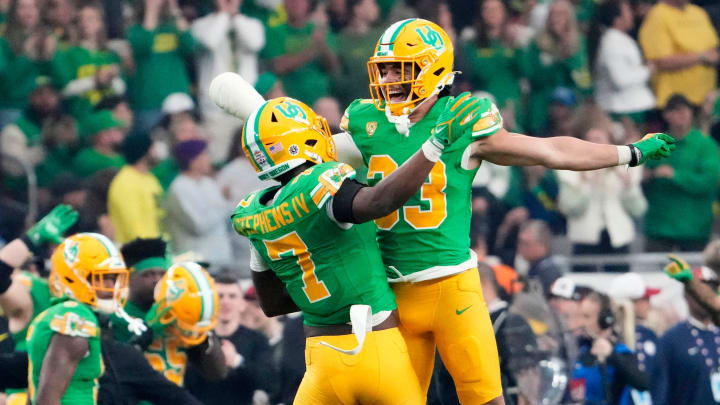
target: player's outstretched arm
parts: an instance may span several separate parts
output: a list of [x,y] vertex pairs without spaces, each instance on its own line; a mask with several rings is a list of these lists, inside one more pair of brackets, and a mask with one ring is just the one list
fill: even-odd
[[432,135],[423,145],[421,149],[396,170],[373,187],[364,187],[359,183],[346,181],[335,196],[333,202],[333,211],[336,219],[341,222],[354,223],[361,223],[386,216],[400,207],[419,190],[445,149],[462,136],[470,136],[468,131],[482,116],[477,112],[481,108],[479,99],[471,97],[469,93],[463,93],[457,98],[448,103],[438,119]]
[[69,206],[65,205],[58,205],[47,215],[40,220],[22,237],[14,240],[0,250],[0,306],[8,318],[10,331],[14,333],[23,330],[31,320],[33,312],[33,305],[31,295],[27,288],[17,281],[13,282],[12,277],[13,270],[21,266],[46,243],[51,242],[60,243],[62,239],[62,234],[77,221],[78,213]]
[[499,165],[521,165],[525,166],[540,165],[554,169],[581,171],[586,170],[592,170],[627,164],[631,166],[636,166],[643,163],[649,159],[659,159],[669,156],[675,147],[673,138],[665,134],[648,134],[642,140],[630,145],[619,146],[593,143],[570,137],[537,138],[511,132],[501,129],[493,135],[474,142],[472,146],[472,156],[477,159],[486,160]]
[[59,334],[55,334],[52,338],[48,349],[43,360],[38,384],[35,404],[40,405],[60,405],[61,399],[65,393],[69,385],[79,363],[85,356],[89,349],[89,344],[87,339],[82,337],[76,337]]

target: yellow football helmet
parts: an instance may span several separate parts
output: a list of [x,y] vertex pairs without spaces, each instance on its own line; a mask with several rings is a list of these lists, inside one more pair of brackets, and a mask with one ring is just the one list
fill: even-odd
[[155,288],[155,301],[158,305],[158,313],[161,313],[168,305],[171,309],[165,313],[159,321],[169,326],[164,330],[177,338],[183,346],[190,347],[202,343],[206,338],[208,331],[212,330],[216,324],[219,305],[219,300],[213,279],[202,266],[192,262],[181,262],[170,267]]
[[53,296],[66,296],[86,304],[99,312],[108,313],[113,313],[124,306],[128,293],[128,278],[129,274],[121,254],[115,246],[106,236],[95,233],[78,233],[67,238],[58,246],[51,257],[51,270],[49,278],[49,287]]
[[[381,110],[388,109],[393,116],[408,115],[425,100],[438,93],[447,85],[452,84],[454,77],[453,67],[454,49],[450,38],[440,26],[428,20],[414,18],[396,22],[387,29],[380,38],[368,63],[368,68],[370,83],[370,93],[376,107]],[[383,83],[379,66],[386,63],[398,63],[402,72],[400,81]],[[403,86],[410,91],[405,102],[386,103],[386,96],[390,91],[390,86]],[[405,75],[410,71],[410,76]]]
[[318,164],[324,162],[337,159],[335,145],[326,119],[318,115],[304,103],[288,97],[282,97],[268,100],[254,112],[247,120],[242,132],[242,149],[258,173],[258,177],[262,180],[277,177],[308,161]]

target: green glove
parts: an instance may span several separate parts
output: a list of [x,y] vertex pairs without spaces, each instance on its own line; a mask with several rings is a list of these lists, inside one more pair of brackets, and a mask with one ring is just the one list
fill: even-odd
[[664,267],[664,271],[671,277],[676,280],[683,282],[687,282],[691,281],[693,277],[692,272],[688,263],[682,259],[675,255],[672,254],[667,257],[672,261]]
[[641,152],[640,156],[635,155],[636,150],[633,150],[633,157],[630,164],[633,167],[645,163],[648,159],[660,160],[658,159],[669,157],[671,153],[675,148],[674,143],[677,141],[672,137],[663,133],[654,133],[646,135],[639,141],[630,145]]
[[437,120],[436,125],[432,131],[431,141],[442,150],[458,139],[482,117],[479,111],[481,100],[471,96],[469,92],[465,92],[456,98],[449,101]]
[[32,228],[27,231],[26,236],[36,248],[48,242],[61,243],[63,239],[63,233],[77,222],[78,218],[78,212],[68,205],[58,205],[48,214],[35,224]]
[[162,335],[163,332],[168,323],[164,323],[162,320],[164,316],[171,308],[171,306],[165,304],[165,300],[161,299],[160,301],[154,303],[151,307],[147,313],[145,317],[145,321],[146,325],[150,328],[155,336]]

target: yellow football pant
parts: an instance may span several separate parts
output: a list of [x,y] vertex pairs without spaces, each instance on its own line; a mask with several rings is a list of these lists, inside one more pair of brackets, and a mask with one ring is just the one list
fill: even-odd
[[366,336],[362,351],[356,355],[347,355],[320,344],[320,340],[343,349],[350,349],[356,346],[355,335],[322,336],[307,338],[305,351],[306,371],[294,401],[295,405],[371,404],[378,405],[418,405],[425,404],[425,394],[421,389],[411,364],[406,345],[397,327],[383,330],[370,332]]
[[459,400],[463,404],[482,404],[502,394],[498,354],[493,329],[488,310],[483,298],[477,269],[471,269],[462,273],[438,279],[415,283],[395,283],[391,284],[396,296],[400,320],[400,329],[405,339],[413,366],[417,374],[421,387],[427,392],[433,372],[436,345],[445,365],[454,380]]

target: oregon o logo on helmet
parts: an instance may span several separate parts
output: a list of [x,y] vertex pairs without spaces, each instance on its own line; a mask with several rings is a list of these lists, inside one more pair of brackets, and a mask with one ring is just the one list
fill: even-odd
[[[416,31],[424,42],[439,51],[443,50],[445,46],[444,41],[441,35],[436,31],[429,26],[425,26],[420,28],[416,28],[415,32]],[[423,33],[423,27],[427,31]]]
[[[276,107],[285,117],[296,120],[301,122],[308,123],[307,116],[304,110],[299,106],[289,101],[285,101],[285,102],[276,106]],[[287,108],[282,108],[284,104]]]

